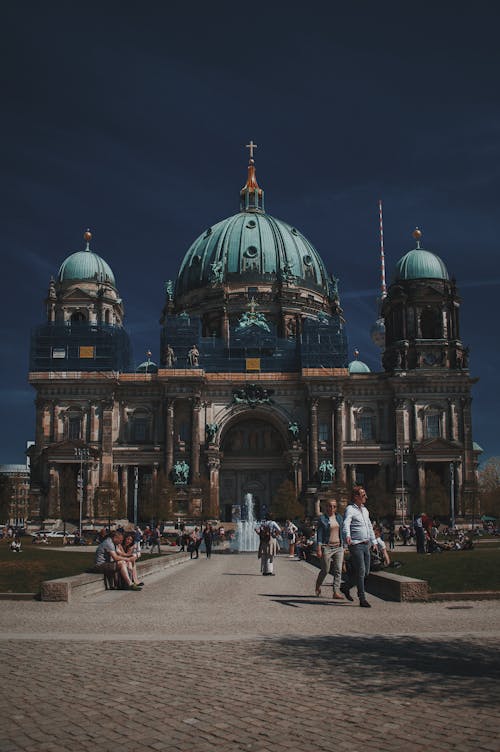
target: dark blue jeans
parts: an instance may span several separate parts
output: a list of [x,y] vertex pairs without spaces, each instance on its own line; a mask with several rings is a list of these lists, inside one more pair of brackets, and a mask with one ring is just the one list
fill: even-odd
[[354,545],[350,545],[349,549],[351,560],[351,566],[348,580],[346,584],[349,589],[356,585],[358,596],[361,600],[365,600],[365,577],[367,577],[370,571],[370,543],[362,543]]

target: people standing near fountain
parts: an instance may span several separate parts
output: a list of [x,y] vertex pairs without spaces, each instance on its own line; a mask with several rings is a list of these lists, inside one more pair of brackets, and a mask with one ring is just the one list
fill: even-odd
[[260,542],[258,552],[258,558],[261,562],[261,572],[263,576],[274,576],[274,559],[279,552],[279,546],[277,536],[281,534],[281,529],[277,523],[267,517],[265,521],[260,524],[256,531],[259,536]]
[[295,553],[296,535],[298,531],[297,527],[294,523],[287,519],[285,524],[284,531],[289,543],[289,558],[294,558]]
[[315,587],[316,596],[321,596],[321,586],[330,569],[332,558],[334,567],[333,578],[333,599],[344,600],[340,592],[342,569],[344,553],[343,519],[337,511],[337,501],[334,499],[327,501],[325,513],[318,517],[316,538],[317,548],[316,552],[321,564],[321,568],[318,574]]

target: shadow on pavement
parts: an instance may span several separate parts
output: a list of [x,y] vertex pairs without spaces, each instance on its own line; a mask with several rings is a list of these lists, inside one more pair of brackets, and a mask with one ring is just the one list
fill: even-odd
[[300,672],[307,671],[308,680],[313,686],[315,680],[330,675],[333,681],[338,682],[348,691],[365,696],[372,691],[390,697],[394,696],[410,698],[424,693],[427,701],[432,698],[451,701],[455,698],[465,700],[472,707],[494,707],[500,700],[500,654],[495,640],[477,642],[472,639],[461,639],[448,642],[426,638],[383,636],[376,635],[372,637],[360,636],[338,636],[298,638],[277,638],[264,644],[262,650],[267,658]]

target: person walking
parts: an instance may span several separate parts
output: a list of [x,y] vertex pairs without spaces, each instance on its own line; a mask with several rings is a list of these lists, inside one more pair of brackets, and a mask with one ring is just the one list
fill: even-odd
[[325,513],[320,515],[317,522],[316,543],[316,553],[322,565],[316,580],[315,591],[317,596],[321,596],[321,586],[330,569],[332,558],[334,567],[333,578],[333,599],[340,600],[344,599],[340,592],[342,569],[344,553],[344,541],[342,528],[343,522],[341,515],[337,511],[337,500],[329,500],[326,504]]
[[367,495],[365,490],[362,486],[358,485],[353,488],[351,503],[346,507],[343,523],[343,533],[349,549],[351,565],[346,581],[340,590],[349,601],[353,600],[349,590],[356,584],[360,607],[371,608],[365,596],[365,579],[368,575],[370,570],[370,547],[377,551],[376,540],[372,524],[370,520],[369,513],[365,506]]
[[211,554],[214,534],[213,530],[211,525],[206,524],[203,531],[202,536],[205,547],[206,554],[206,558],[209,559],[211,558]]
[[290,520],[286,520],[284,531],[287,539],[289,543],[289,558],[294,558],[295,554],[295,550],[296,538],[298,530],[297,526]]
[[256,530],[259,536],[260,542],[258,552],[258,557],[261,563],[261,572],[263,576],[274,576],[274,559],[279,552],[279,546],[277,536],[281,533],[281,529],[277,524],[267,516],[266,521],[262,522]]

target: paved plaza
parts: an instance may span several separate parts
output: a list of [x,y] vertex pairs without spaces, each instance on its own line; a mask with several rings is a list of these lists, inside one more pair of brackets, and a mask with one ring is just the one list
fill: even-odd
[[111,750],[228,751],[273,752],[280,750],[395,750],[485,750],[493,752],[500,750],[500,659],[498,651],[500,603],[496,601],[419,604],[387,603],[370,595],[371,611],[352,603],[333,603],[326,587],[320,600],[313,595],[316,570],[308,564],[279,557],[275,577],[261,577],[254,554],[203,556],[147,578],[144,592],[106,592],[74,603],[2,602],[0,644],[2,672],[0,751],[21,750]]

